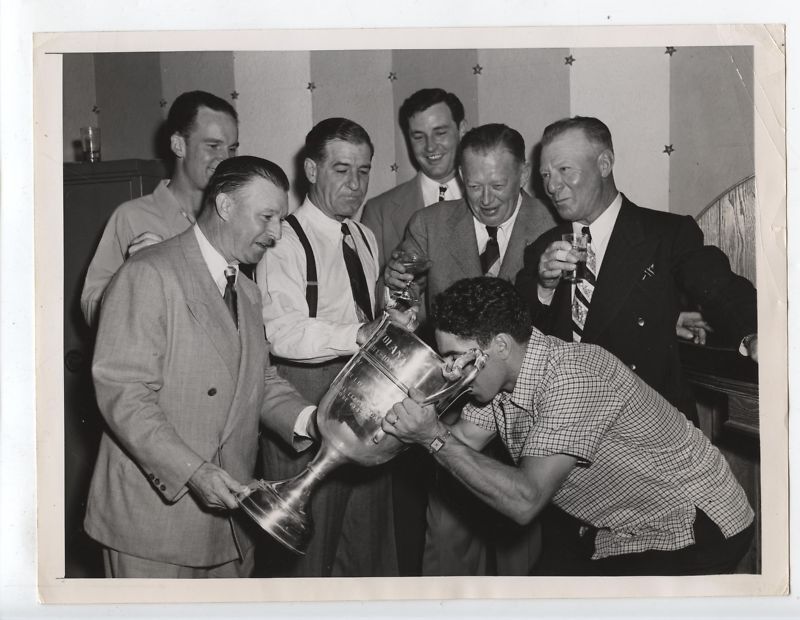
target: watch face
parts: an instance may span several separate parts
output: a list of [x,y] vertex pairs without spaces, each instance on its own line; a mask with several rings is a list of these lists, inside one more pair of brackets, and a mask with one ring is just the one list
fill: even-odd
[[431,442],[430,447],[431,452],[438,452],[443,446],[445,442],[439,437],[437,437]]

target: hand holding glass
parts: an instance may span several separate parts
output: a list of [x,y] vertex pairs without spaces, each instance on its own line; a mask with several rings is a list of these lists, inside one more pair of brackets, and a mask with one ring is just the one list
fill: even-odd
[[[405,272],[415,276],[423,273],[431,267],[431,262],[425,255],[411,251],[400,251],[395,259],[404,267]],[[403,289],[397,290],[392,290],[390,295],[392,300],[398,303],[408,307],[412,306],[420,302],[419,294],[413,285],[415,280],[411,279]]]
[[588,276],[588,271],[586,265],[588,251],[589,235],[578,233],[568,233],[562,235],[562,240],[567,242],[572,246],[571,253],[578,258],[574,271],[563,271],[562,277],[569,282],[574,283],[580,280],[586,280]]

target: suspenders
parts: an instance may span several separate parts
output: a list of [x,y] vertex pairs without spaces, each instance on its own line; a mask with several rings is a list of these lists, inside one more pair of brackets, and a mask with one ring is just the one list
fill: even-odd
[[[309,309],[309,317],[314,319],[317,315],[318,305],[318,279],[315,259],[311,245],[307,236],[303,230],[294,214],[290,214],[284,219],[293,229],[297,235],[306,255],[306,298]],[[356,227],[360,233],[365,244],[371,256],[374,256],[365,234],[361,227],[356,224]]]

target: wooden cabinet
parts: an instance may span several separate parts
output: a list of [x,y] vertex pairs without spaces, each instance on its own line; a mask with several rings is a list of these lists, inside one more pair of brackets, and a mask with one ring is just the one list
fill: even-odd
[[114,209],[123,202],[152,192],[166,173],[161,161],[121,160],[95,163],[64,164],[64,318],[65,512],[65,577],[85,577],[102,576],[102,565],[97,545],[86,536],[82,526],[89,484],[95,460],[102,427],[102,421],[96,405],[90,369],[93,347],[93,334],[84,321],[80,308],[80,295],[86,271],[107,221]]

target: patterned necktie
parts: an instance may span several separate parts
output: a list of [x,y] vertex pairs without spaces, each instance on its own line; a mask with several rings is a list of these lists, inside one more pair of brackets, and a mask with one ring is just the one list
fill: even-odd
[[357,315],[360,322],[367,322],[372,321],[373,317],[369,292],[363,268],[357,252],[355,248],[355,244],[348,227],[346,223],[342,222],[341,227],[341,231],[343,236],[342,243],[343,255],[349,277],[353,298],[355,302]]
[[587,251],[586,266],[586,279],[578,280],[574,286],[572,306],[572,320],[573,340],[579,343],[582,339],[585,325],[593,293],[595,287],[597,268],[596,263],[596,256],[592,247],[592,240],[589,226],[582,227],[582,233],[588,236],[589,240]]
[[438,201],[440,202],[445,200],[445,194],[447,190],[447,186],[445,185],[440,185],[439,188],[439,194]]
[[234,323],[238,329],[237,297],[237,293],[235,289],[236,273],[236,267],[229,265],[225,269],[226,286],[224,290],[223,299],[233,319]]
[[497,239],[497,233],[498,227],[486,225],[486,228],[489,238],[485,247],[484,251],[480,256],[481,267],[484,275],[488,274],[500,257],[499,246]]

